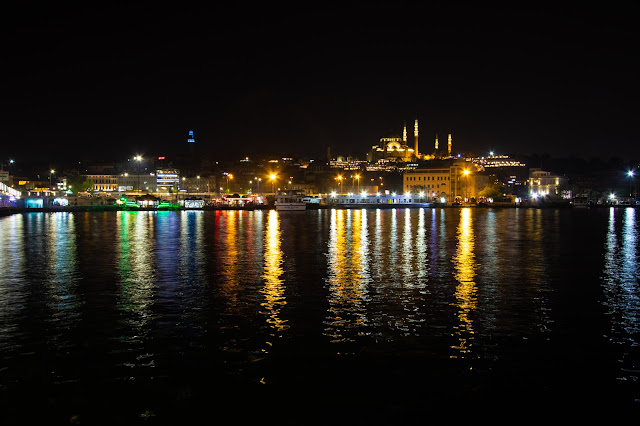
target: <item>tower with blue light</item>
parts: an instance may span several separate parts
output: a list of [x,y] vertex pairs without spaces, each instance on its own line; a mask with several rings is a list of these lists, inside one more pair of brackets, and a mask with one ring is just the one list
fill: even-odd
[[189,156],[190,155],[195,155],[195,142],[194,131],[189,129],[188,134],[187,143]]

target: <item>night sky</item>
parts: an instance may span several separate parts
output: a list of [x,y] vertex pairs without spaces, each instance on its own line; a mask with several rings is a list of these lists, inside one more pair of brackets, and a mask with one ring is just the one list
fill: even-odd
[[329,144],[334,154],[363,154],[381,138],[392,133],[400,134],[405,120],[411,133],[413,120],[419,118],[421,151],[430,152],[436,132],[444,142],[448,133],[453,133],[454,150],[484,155],[490,150],[510,154],[548,153],[555,156],[640,158],[637,33],[631,10],[562,8],[538,9],[502,9],[461,6],[425,8],[402,2],[382,2],[336,7],[297,3],[256,8],[249,4],[203,8],[175,5],[161,6],[157,2],[132,4],[124,8],[108,5],[59,8],[58,4],[40,10],[29,3],[13,14],[4,14],[2,35],[5,78],[3,86],[2,154],[16,157],[122,159],[138,153],[176,155],[185,149],[188,130],[194,130],[199,150],[216,156],[238,158],[259,153],[278,152],[299,156],[323,157]]

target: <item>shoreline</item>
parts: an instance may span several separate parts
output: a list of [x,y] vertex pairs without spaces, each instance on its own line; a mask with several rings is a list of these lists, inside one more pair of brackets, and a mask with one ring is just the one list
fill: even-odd
[[[14,214],[25,213],[80,212],[107,212],[126,211],[130,212],[145,211],[230,211],[274,210],[275,206],[271,205],[253,206],[206,206],[199,208],[159,208],[151,207],[129,208],[114,205],[112,206],[67,206],[40,208],[32,208],[0,207],[0,216],[6,216]],[[504,205],[486,206],[470,205],[466,206],[460,205],[447,205],[421,203],[417,204],[341,204],[319,205],[308,206],[306,210],[319,210],[336,208],[339,209],[380,209],[427,208],[443,208],[452,209],[468,207],[486,209],[524,208],[527,209],[534,208],[541,209],[558,208],[587,209],[615,208],[640,207],[632,205],[607,205],[584,207],[576,207],[569,205],[543,205],[539,206],[529,205]]]

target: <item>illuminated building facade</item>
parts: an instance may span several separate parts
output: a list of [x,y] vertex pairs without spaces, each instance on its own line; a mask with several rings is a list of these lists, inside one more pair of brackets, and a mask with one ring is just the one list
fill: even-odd
[[538,168],[531,168],[529,171],[529,177],[527,184],[529,190],[528,192],[531,197],[546,196],[559,196],[560,192],[559,187],[565,183],[564,179],[549,172]]
[[407,140],[407,127],[405,122],[401,138],[396,135],[391,135],[387,137],[381,138],[378,144],[373,146],[367,154],[367,160],[370,164],[377,163],[381,161],[394,162],[406,162],[420,160],[432,160],[436,158],[451,158],[452,154],[452,133],[448,134],[447,148],[440,148],[437,133],[435,139],[435,143],[433,153],[425,154],[420,152],[419,141],[419,127],[418,118],[414,122],[414,140],[413,147],[409,146]]
[[449,203],[454,201],[467,202],[472,202],[478,198],[478,194],[482,187],[486,184],[487,180],[486,176],[478,174],[475,168],[466,162],[460,161],[443,167],[423,168],[419,168],[407,171],[403,174],[403,191],[406,193],[424,193],[428,196],[430,201],[444,201]]
[[346,170],[359,170],[367,165],[367,161],[358,160],[347,157],[347,158],[342,157],[338,157],[329,161],[329,166],[332,168]]
[[471,159],[474,163],[484,168],[494,168],[517,167],[525,167],[525,164],[516,159],[511,158],[506,155],[491,155],[486,157],[482,157]]
[[421,168],[408,171],[403,174],[403,192],[419,193],[423,192],[429,196],[430,200],[435,200],[443,197],[449,200],[451,193],[451,167],[443,167],[439,168]]
[[[407,143],[407,139],[406,124],[405,124],[402,138],[395,135],[390,135],[387,137],[381,138],[378,144],[373,146],[367,155],[367,161],[371,163],[375,163],[381,160],[396,162],[403,162],[412,161],[415,157],[415,149],[408,146]],[[417,147],[417,119],[416,122],[416,140],[415,144]]]
[[156,191],[156,181],[154,173],[122,173],[118,178],[118,190],[121,192],[133,191],[154,192]]
[[101,174],[91,174],[86,176],[86,178],[94,183],[93,187],[93,191],[102,192],[109,192],[118,191],[119,180],[117,175]]
[[4,183],[0,182],[0,206],[5,207],[11,206],[15,206],[16,202],[21,196],[21,192],[9,186]]
[[179,171],[176,169],[158,169],[156,172],[156,192],[174,193],[178,191],[180,180]]
[[206,193],[217,192],[216,180],[213,176],[209,177],[201,176],[197,175],[197,176],[188,177],[184,177],[180,178],[180,182],[179,187],[180,192],[193,193]]

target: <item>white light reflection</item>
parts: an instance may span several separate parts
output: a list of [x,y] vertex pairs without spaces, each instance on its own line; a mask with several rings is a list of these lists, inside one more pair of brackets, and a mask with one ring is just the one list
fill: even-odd
[[616,214],[621,211],[611,207],[609,211],[609,224],[605,242],[606,250],[604,260],[603,281],[604,305],[607,309],[606,315],[610,318],[610,331],[606,337],[613,343],[623,348],[620,357],[621,374],[624,379],[639,380],[640,362],[637,357],[640,340],[640,284],[638,280],[640,273],[638,261],[638,228],[635,208],[626,208],[623,212],[622,224],[620,232],[616,229]]
[[416,256],[415,257],[415,270],[414,275],[420,288],[426,287],[426,282],[428,278],[429,261],[428,257],[427,244],[426,240],[427,236],[425,224],[425,208],[419,208],[418,227],[416,236],[415,249]]
[[415,285],[415,278],[413,274],[414,249],[413,245],[414,241],[411,224],[411,209],[407,208],[404,211],[404,222],[403,233],[402,250],[401,248],[402,257],[403,284],[410,286]]
[[25,230],[25,215],[16,214],[0,219],[0,226],[0,272],[0,320],[0,347],[7,351],[11,346],[9,341],[16,341],[12,337],[18,329],[18,321],[21,316],[20,311],[27,309],[24,302],[27,296],[23,283],[27,265],[25,250],[26,241]]
[[76,288],[79,280],[79,275],[77,265],[75,218],[74,213],[57,212],[50,215],[44,216],[46,229],[45,234],[46,247],[47,267],[47,290],[49,298],[49,305],[52,310],[52,326],[61,331],[51,335],[58,346],[64,343],[58,341],[64,332],[80,320],[80,303]]

